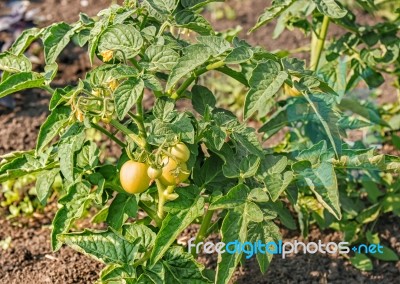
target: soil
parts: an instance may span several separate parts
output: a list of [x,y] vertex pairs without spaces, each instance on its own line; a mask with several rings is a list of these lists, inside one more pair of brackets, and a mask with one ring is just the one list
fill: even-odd
[[[48,206],[44,214],[36,214],[33,218],[14,222],[5,219],[5,212],[0,211],[0,241],[11,236],[11,245],[9,249],[0,251],[0,283],[94,283],[103,265],[67,247],[55,253],[50,250],[50,230],[51,220],[56,206]],[[286,259],[274,258],[268,271],[265,275],[260,274],[257,263],[253,258],[235,273],[235,282],[242,283],[398,283],[400,279],[400,262],[384,262],[374,261],[374,270],[370,272],[361,272],[353,267],[346,259],[340,256],[327,257],[321,254],[309,255],[297,254]],[[49,100],[49,94],[34,90],[20,93],[13,96],[16,102],[16,108],[12,111],[0,107],[0,155],[16,150],[28,150],[34,147],[38,131],[48,113],[47,104]],[[41,16],[41,26],[56,21],[74,22],[80,11],[93,15],[114,1],[108,0],[95,1],[91,0],[38,0],[33,2],[32,7],[38,9]],[[251,5],[247,1],[227,0],[227,4],[236,11],[236,18],[232,21],[212,19],[212,13],[206,11],[205,15],[215,23],[217,30],[221,30],[241,24],[244,32],[255,23],[259,14],[270,1],[252,0]],[[60,86],[76,82],[89,68],[89,61],[81,49],[69,46],[59,62],[60,71],[55,83]],[[272,40],[273,26],[261,29],[249,36],[242,31],[241,35],[251,43],[265,46],[269,51],[284,47],[299,47],[305,44],[304,36],[299,32],[287,34],[276,40]],[[400,219],[392,216],[385,216],[376,225],[383,243],[400,253]],[[342,240],[338,232],[326,231],[322,232],[316,228],[311,229],[309,241],[321,240],[325,242]],[[200,256],[200,260],[209,268],[215,268],[218,258]],[[282,229],[285,241],[300,239],[297,232],[288,232]],[[116,157],[119,153],[111,142],[107,142],[104,147],[110,153]],[[194,234],[196,227],[192,227],[183,233],[182,238],[186,240]],[[385,97],[390,102],[393,96],[387,91]],[[332,33],[341,33],[335,27]]]

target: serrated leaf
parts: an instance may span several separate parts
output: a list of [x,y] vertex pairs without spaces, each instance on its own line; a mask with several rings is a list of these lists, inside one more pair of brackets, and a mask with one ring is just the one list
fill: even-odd
[[200,37],[197,37],[198,42],[207,46],[211,49],[212,53],[213,56],[217,56],[220,55],[226,51],[230,48],[230,44],[228,41],[221,37],[217,36],[198,36]]
[[138,239],[141,239],[138,243],[139,247],[140,247],[139,252],[146,252],[150,250],[153,246],[154,242],[156,238],[156,233],[155,233],[148,227],[142,224],[133,224],[123,225],[123,234],[124,236],[127,240],[132,242]]
[[[280,232],[279,227],[270,221],[266,221],[258,223],[253,223],[249,225],[248,234],[248,241],[254,243],[260,241],[264,244],[268,244],[269,242],[273,242],[278,243],[282,238]],[[257,253],[256,257],[260,268],[261,273],[265,273],[269,266],[273,257],[273,254],[267,253]]]
[[37,73],[33,72],[21,72],[19,73],[13,74],[8,77],[4,81],[0,83],[0,98],[4,97],[10,94],[26,89],[34,88],[38,88],[42,87],[46,79],[41,75]]
[[52,26],[45,30],[43,41],[44,45],[45,61],[47,65],[54,63],[62,51],[67,45],[70,41],[75,31],[73,27],[63,22],[52,25]]
[[334,0],[313,0],[313,1],[316,5],[318,10],[323,14],[328,16],[332,18],[340,18],[344,17],[347,13],[347,11],[340,7],[338,3]]
[[97,232],[86,230],[84,232],[78,233],[72,233],[59,235],[58,238],[61,242],[65,243],[74,249],[82,253],[90,256],[106,264],[130,264],[134,263],[138,248],[138,244],[139,240],[130,242],[123,237],[112,230],[101,232]]
[[251,88],[246,96],[244,108],[244,118],[247,119],[262,108],[264,108],[268,100],[272,98],[279,90],[288,76],[287,72],[277,70],[276,64],[271,61],[267,61],[267,62],[259,64],[253,71],[252,77],[249,82]]
[[61,172],[66,180],[70,182],[74,182],[74,168],[75,164],[74,161],[76,160],[75,153],[81,149],[83,145],[85,138],[85,133],[80,125],[75,124],[66,132],[61,139],[62,141],[58,149],[58,155],[60,163],[60,168]]
[[234,48],[226,57],[224,60],[225,64],[239,64],[245,62],[249,60],[253,57],[253,52],[249,47],[245,46],[241,46]]
[[36,183],[35,187],[37,196],[41,204],[44,205],[47,203],[47,199],[49,196],[51,192],[51,188],[57,175],[59,174],[59,168],[55,168],[55,169],[44,171],[40,173],[37,177]]
[[178,1],[176,0],[147,0],[147,1],[151,6],[154,9],[158,12],[163,15],[171,14],[175,9],[178,3]]
[[171,68],[175,65],[179,58],[179,54],[177,52],[170,48],[166,46],[155,45],[151,45],[146,49],[145,54],[146,55],[149,62],[149,70],[154,69],[163,70],[167,71],[173,69]]
[[173,119],[175,118],[176,114],[174,111],[175,105],[175,103],[173,99],[166,97],[161,97],[156,100],[153,110],[153,112],[154,116],[160,120],[165,122],[169,122]]
[[339,157],[342,152],[342,144],[338,127],[337,123],[338,119],[337,115],[333,112],[329,105],[328,105],[322,100],[318,99],[316,100],[306,93],[303,92],[303,95],[306,99],[310,105],[320,122],[323,127],[334,150],[335,154]]
[[205,283],[210,283],[207,279],[203,277],[202,273],[201,273],[204,267],[198,263],[190,253],[184,252],[182,247],[174,246],[167,251],[165,255],[161,261],[165,269],[165,276],[166,284],[173,284],[180,283],[178,284],[194,283],[198,284]]
[[122,226],[124,219],[125,214],[130,217],[136,217],[137,211],[138,210],[137,197],[134,195],[130,195],[122,193],[118,193],[112,202],[109,208],[109,213],[106,221],[110,227],[118,231]]
[[99,159],[99,149],[96,143],[92,142],[93,141],[89,141],[87,142],[86,142],[81,151],[78,153],[76,161],[76,165],[81,168],[83,169],[87,168],[91,169],[96,167],[98,165]]
[[266,9],[263,13],[258,19],[256,25],[248,32],[251,32],[268,23],[277,17],[287,9],[294,3],[297,2],[294,0],[283,0],[279,1],[273,1],[273,2],[272,6]]
[[104,51],[110,50],[114,52],[114,56],[121,61],[135,57],[139,52],[143,44],[143,39],[140,32],[133,25],[117,24],[107,28],[101,35],[98,42],[98,49],[100,53]]
[[[248,202],[242,205],[237,207],[233,210],[229,210],[223,221],[221,229],[222,241],[226,244],[237,241],[240,243],[243,243],[247,241],[247,227],[250,222],[248,212]],[[221,259],[218,264],[215,284],[228,284],[237,266],[242,255],[242,253],[228,253],[226,252],[221,255]],[[227,248],[225,246],[225,251]]]
[[141,95],[144,89],[144,83],[142,79],[130,78],[125,81],[119,85],[113,94],[114,98],[114,102],[116,109],[117,117],[122,120],[134,105],[138,99]]
[[204,115],[208,107],[214,108],[216,104],[216,100],[215,97],[211,91],[207,88],[203,86],[197,85],[196,85],[191,89],[192,95],[192,103],[193,107],[199,114]]
[[178,236],[188,225],[192,223],[194,219],[204,214],[204,197],[198,196],[194,201],[191,206],[186,209],[176,212],[171,212],[166,216],[158,233],[152,253],[151,252],[150,262],[154,264],[160,260],[166,252],[171,244],[175,241]]
[[41,29],[36,28],[32,28],[30,29],[24,30],[21,34],[15,41],[11,47],[10,52],[18,56],[23,54],[30,44],[36,39],[37,39],[41,32]]
[[243,184],[240,184],[230,189],[228,193],[210,204],[209,209],[209,210],[226,209],[234,208],[238,206],[243,205],[247,200],[247,198],[250,192],[250,190],[247,186]]
[[61,106],[53,110],[51,114],[47,118],[45,122],[41,125],[38,136],[36,146],[36,152],[41,152],[59,133],[65,126],[68,121],[70,117],[71,109],[68,107]]
[[62,206],[57,212],[53,220],[52,225],[51,242],[53,251],[56,251],[60,249],[62,245],[61,241],[57,239],[58,235],[68,232],[69,228],[70,228],[74,221],[82,216],[86,207],[91,203],[92,197],[90,194],[90,185],[86,182],[76,182],[69,187],[66,195],[60,198],[59,202]]
[[32,65],[28,58],[27,57],[23,55],[17,56],[9,52],[5,52],[0,54],[0,70],[1,70],[12,73],[21,72],[28,72],[32,70]]
[[176,25],[179,27],[186,28],[194,31],[200,34],[201,35],[208,35],[212,34],[213,30],[211,26],[207,20],[205,18],[198,14],[186,9],[185,9],[176,13],[175,18]]
[[185,55],[181,57],[173,68],[172,67],[171,73],[168,79],[166,87],[167,90],[171,89],[181,78],[188,74],[207,61],[211,55],[210,49],[206,46],[201,44],[195,44],[185,49]]
[[136,273],[136,269],[131,265],[110,264],[110,265],[105,268],[100,272],[100,275],[101,283],[104,284],[130,283],[133,282],[137,277]]
[[300,173],[313,193],[314,193],[318,201],[333,215],[339,220],[340,220],[342,216],[340,207],[338,185],[336,175],[334,168],[332,164],[325,162],[323,162],[314,169],[306,169]]

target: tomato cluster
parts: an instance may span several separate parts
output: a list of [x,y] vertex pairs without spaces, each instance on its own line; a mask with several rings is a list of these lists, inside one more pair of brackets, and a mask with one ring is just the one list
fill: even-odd
[[120,171],[120,181],[122,186],[125,191],[131,194],[136,194],[141,193],[148,189],[153,180],[158,180],[165,186],[174,186],[186,181],[189,177],[190,173],[186,163],[190,157],[190,151],[184,143],[180,142],[168,149],[167,154],[162,157],[162,161],[160,167],[154,166],[147,163],[130,160],[124,163]]

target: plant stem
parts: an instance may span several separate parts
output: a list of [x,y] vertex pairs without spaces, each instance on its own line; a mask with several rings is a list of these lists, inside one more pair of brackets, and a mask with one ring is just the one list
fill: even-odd
[[104,128],[95,123],[91,123],[91,126],[95,129],[101,132],[107,136],[115,142],[120,146],[123,148],[127,146],[126,145],[114,135],[108,131]]
[[194,74],[186,80],[184,82],[178,89],[175,93],[172,94],[171,98],[176,99],[178,99],[181,95],[193,82],[196,78],[205,73],[208,71],[217,69],[223,67],[225,63],[222,61],[217,61],[217,62],[210,64],[205,67],[203,67],[200,69],[192,73]]
[[[207,236],[207,232],[210,226],[210,222],[211,222],[214,211],[215,210],[208,210],[204,216],[201,226],[195,240],[195,244],[197,245],[200,242],[204,240]],[[191,252],[196,258],[196,250],[195,250]]]
[[156,178],[156,183],[157,187],[159,200],[158,201],[158,210],[157,214],[160,219],[162,220],[164,217],[164,205],[166,200],[165,195],[164,193],[165,189],[164,185],[157,179]]
[[141,201],[139,201],[139,205],[148,215],[151,219],[153,219],[157,226],[157,227],[161,227],[162,223],[162,220],[157,216],[156,212],[149,207],[144,203]]
[[128,112],[128,114],[133,121],[137,126],[139,130],[139,135],[144,138],[148,136],[147,135],[142,118],[137,115],[133,114],[132,112]]
[[112,119],[110,123],[116,128],[120,131],[124,133],[126,135],[131,139],[132,139],[134,143],[138,145],[141,149],[145,149],[147,148],[147,144],[146,140],[139,136],[131,130],[122,124],[118,121],[114,119]]
[[324,16],[323,19],[322,25],[315,45],[315,50],[313,45],[312,51],[312,55],[311,60],[310,69],[314,71],[317,70],[319,61],[323,50],[328,29],[329,25],[330,19],[328,16]]

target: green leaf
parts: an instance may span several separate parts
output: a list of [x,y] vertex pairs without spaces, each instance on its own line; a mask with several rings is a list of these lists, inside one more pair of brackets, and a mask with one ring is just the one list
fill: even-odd
[[189,10],[184,9],[175,14],[175,21],[177,26],[182,28],[186,28],[194,31],[202,35],[208,35],[212,34],[213,30],[211,26],[206,19],[197,13],[195,13]]
[[198,67],[205,63],[211,55],[211,51],[207,46],[200,44],[196,44],[189,47],[184,50],[185,55],[181,57],[173,68],[172,67],[171,73],[168,79],[166,87],[167,90],[171,89],[181,78],[193,71]]
[[18,73],[9,76],[4,81],[0,83],[0,98],[4,97],[8,95],[25,89],[34,88],[38,88],[42,87],[46,79],[41,75],[37,73],[33,72],[22,72]]
[[279,71],[280,65],[270,60],[266,62],[260,63],[253,71],[252,77],[249,82],[251,88],[246,96],[244,108],[244,118],[247,119],[266,105],[267,101],[273,97],[279,90],[285,81],[289,77],[287,73],[283,71]]
[[100,232],[85,230],[84,232],[76,233],[72,233],[59,235],[58,239],[74,249],[95,259],[107,264],[133,264],[138,250],[138,244],[139,240],[130,242],[115,231],[111,230]]
[[36,152],[42,152],[45,147],[55,138],[66,125],[70,117],[71,108],[62,106],[53,110],[51,114],[47,118],[45,122],[41,125],[38,136],[36,146]]
[[307,184],[311,190],[315,195],[317,199],[330,213],[340,220],[342,216],[341,213],[339,201],[339,196],[338,185],[336,175],[334,168],[332,164],[327,162],[323,162],[316,167],[312,169],[308,168],[303,170],[300,174],[305,180]]
[[377,203],[367,208],[360,212],[356,218],[356,219],[359,223],[366,224],[374,221],[378,218],[382,207],[381,204]]
[[170,48],[166,46],[156,45],[150,45],[145,52],[145,54],[149,63],[149,69],[152,70],[156,69],[160,70],[164,70],[166,71],[171,70],[178,60],[179,59],[179,55],[177,52]]
[[[331,106],[328,105],[322,100],[314,98],[306,93],[302,92],[304,96],[313,110],[320,122],[325,131],[337,157],[341,156],[342,150],[342,143],[337,123],[338,119],[337,115],[332,111]],[[297,84],[295,82],[296,86],[297,88]]]
[[75,124],[67,131],[61,139],[61,144],[59,145],[58,154],[60,165],[61,172],[66,180],[70,182],[74,182],[74,168],[75,164],[74,161],[76,160],[75,153],[81,149],[83,145],[85,138],[85,133],[79,125]]
[[130,78],[125,81],[119,85],[113,94],[114,98],[114,102],[116,109],[117,117],[122,120],[134,105],[138,99],[141,95],[144,89],[144,83],[142,79]]
[[263,13],[258,19],[256,25],[248,32],[252,32],[262,26],[265,25],[280,15],[294,3],[297,2],[294,0],[282,0],[278,1],[274,1],[272,2],[272,6],[266,9]]
[[17,56],[22,55],[31,43],[38,38],[42,31],[41,29],[35,28],[24,30],[21,34],[15,41],[11,47],[9,51]]
[[156,238],[156,233],[153,232],[150,228],[145,226],[146,225],[140,224],[135,223],[133,224],[128,224],[123,226],[123,234],[126,239],[131,242],[135,241],[139,239],[140,241],[138,242],[139,248],[139,252],[146,252],[150,250],[153,246]]
[[135,268],[131,265],[110,264],[100,272],[100,275],[101,283],[107,284],[128,283],[132,283],[137,277]]
[[155,117],[164,122],[170,122],[176,117],[176,113],[174,112],[175,104],[174,100],[170,98],[166,97],[160,97],[159,99],[158,97],[153,108],[153,113]]
[[372,122],[383,126],[390,127],[389,125],[381,116],[378,109],[376,109],[376,107],[371,104],[365,103],[360,103],[360,101],[359,100],[345,97],[341,101],[341,102],[339,106],[342,110],[348,110],[363,117],[364,118]]
[[98,45],[98,49],[100,53],[108,50],[114,51],[114,57],[121,61],[125,61],[125,59],[129,59],[134,57],[138,54],[140,50],[143,45],[143,39],[140,32],[133,25],[117,24],[107,28],[102,34],[99,40]]
[[208,4],[208,3],[217,2],[222,2],[225,0],[181,0],[181,3],[184,8],[189,8],[193,10],[199,9],[200,8]]
[[28,72],[32,70],[32,65],[28,58],[26,56],[22,55],[17,56],[9,52],[5,52],[0,54],[0,70],[1,70],[12,73],[21,72]]
[[197,37],[197,39],[200,43],[207,46],[211,49],[212,53],[213,56],[217,56],[220,55],[226,51],[230,48],[230,44],[228,41],[221,37],[217,36],[201,36]]
[[354,257],[350,258],[350,261],[354,267],[363,271],[370,271],[373,269],[373,265],[372,262],[365,254],[359,253],[358,255],[357,253]]
[[166,252],[170,246],[176,239],[181,232],[198,217],[204,214],[204,197],[198,196],[188,208],[177,211],[173,211],[168,214],[163,221],[162,225],[159,232],[158,232],[153,251],[150,258],[150,262],[154,264],[160,260]]
[[247,186],[243,184],[240,184],[230,189],[228,193],[210,204],[209,209],[209,210],[226,209],[234,208],[243,204],[246,203],[250,190]]
[[191,254],[184,251],[182,247],[176,246],[172,246],[166,253],[161,261],[165,269],[165,284],[173,284],[180,283],[178,284],[195,283],[199,284],[202,283],[210,283],[207,279],[202,276],[202,270],[205,268],[197,262]]
[[158,12],[163,15],[171,14],[175,9],[178,3],[178,1],[176,0],[147,0],[147,1],[151,6],[154,9]]
[[[266,244],[272,242],[278,243],[282,237],[280,233],[279,227],[271,221],[265,221],[258,223],[253,223],[249,225],[248,234],[248,241],[252,243],[257,243],[255,242],[261,241],[262,244]],[[273,254],[267,253],[257,253],[256,257],[260,268],[261,273],[265,273],[269,266],[273,257]]]
[[92,141],[87,141],[89,142],[86,142],[81,151],[78,153],[76,161],[76,165],[81,168],[84,169],[92,169],[96,167],[98,165],[99,161],[99,149],[97,145],[97,144]]
[[10,160],[5,162],[0,165],[0,183],[9,180],[18,178],[24,176],[28,174],[32,174],[55,168],[57,165],[57,163],[52,161],[48,161],[48,159],[43,160],[40,156],[38,157],[33,156],[33,153],[27,152],[22,153],[22,154],[10,159]]
[[37,177],[35,188],[36,188],[36,193],[39,200],[42,205],[45,205],[47,202],[47,198],[49,197],[51,192],[51,188],[53,184],[55,179],[59,173],[60,169],[56,168],[55,169],[44,171],[40,173]]
[[221,129],[220,127],[213,125],[211,126],[205,130],[204,135],[206,145],[210,148],[210,149],[220,151],[223,146],[227,137],[227,136],[226,132]]
[[313,0],[313,1],[316,5],[318,10],[323,14],[328,16],[332,18],[340,18],[344,17],[347,13],[347,11],[340,6],[335,0]]
[[137,197],[134,195],[130,195],[122,193],[118,193],[112,202],[109,208],[109,213],[106,221],[109,226],[118,231],[122,226],[124,219],[125,214],[130,217],[136,217],[137,211],[138,210]]
[[207,88],[203,86],[197,85],[196,85],[191,89],[192,95],[192,101],[193,107],[199,114],[203,115],[206,113],[206,109],[209,107],[214,108],[216,104],[216,100],[215,97],[211,91]]
[[57,212],[53,220],[52,225],[51,242],[53,250],[56,251],[60,249],[62,245],[61,241],[57,239],[58,235],[68,232],[74,221],[79,218],[83,215],[87,206],[92,202],[93,198],[90,193],[90,184],[86,182],[82,182],[78,181],[70,186],[69,187],[66,195],[60,198],[59,203],[61,204],[61,208]]
[[196,168],[197,170],[193,172],[193,179],[196,185],[200,188],[207,188],[208,190],[215,189],[219,190],[222,184],[227,183],[227,178],[223,175],[222,168],[224,163],[217,155],[213,155],[206,159],[200,169]]
[[45,61],[47,65],[54,63],[59,55],[62,51],[67,45],[70,41],[75,31],[73,27],[63,22],[52,25],[52,26],[45,30],[43,40],[44,45]]
[[372,254],[373,257],[377,259],[379,259],[385,261],[399,261],[399,257],[396,253],[396,252],[386,246],[383,246],[382,249],[383,253],[375,252],[377,253]]
[[[239,243],[243,243],[247,241],[247,227],[250,221],[249,214],[249,203],[246,203],[237,207],[233,210],[229,210],[223,221],[221,229],[222,241],[223,242],[228,245],[228,243],[238,241]],[[226,252],[221,255],[221,259],[218,264],[215,284],[228,284],[237,266],[242,255],[241,253],[235,253],[231,254]],[[225,246],[225,251],[227,248]]]
[[241,46],[234,48],[226,57],[224,60],[225,64],[238,64],[243,63],[249,60],[253,57],[253,52],[249,47],[245,46]]

